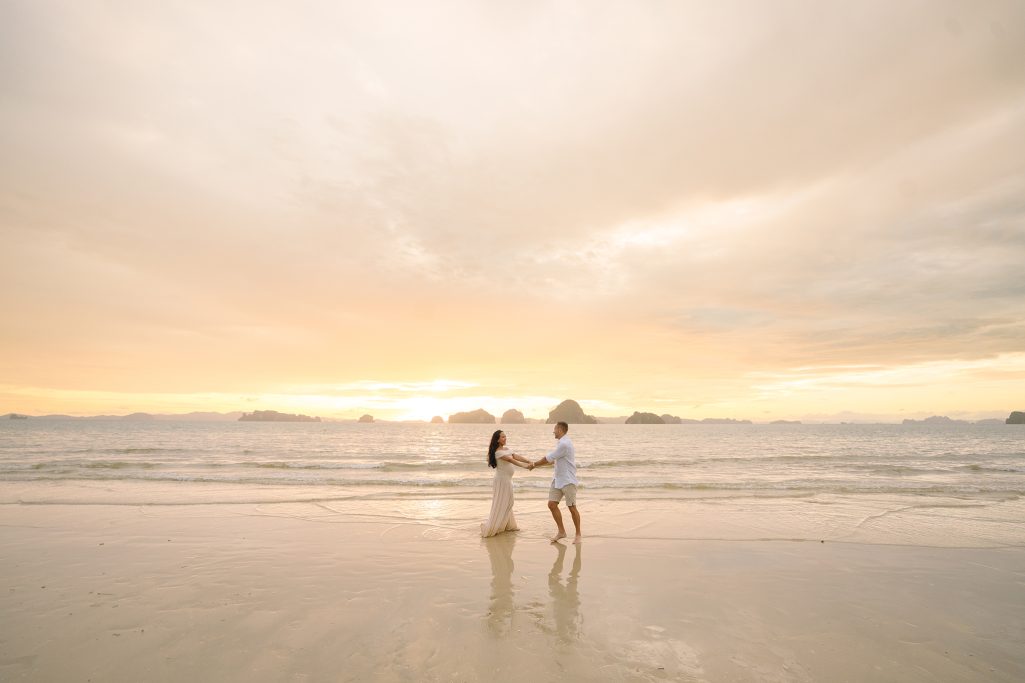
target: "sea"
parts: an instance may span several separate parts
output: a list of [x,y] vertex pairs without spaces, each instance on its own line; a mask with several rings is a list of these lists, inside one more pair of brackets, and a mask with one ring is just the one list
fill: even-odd
[[[285,661],[290,671],[370,671],[392,661],[399,677],[474,678],[474,671],[519,679],[558,668],[580,678],[646,680],[714,678],[708,661],[734,662],[734,678],[813,679],[828,660],[838,671],[871,652],[879,679],[938,680],[1011,680],[1020,669],[1022,560],[1025,543],[1025,426],[992,424],[827,425],[793,424],[570,425],[578,466],[582,545],[547,548],[555,528],[545,500],[553,470],[514,471],[516,532],[482,539],[479,525],[489,514],[494,473],[485,462],[494,424],[199,422],[32,419],[0,421],[0,527],[8,562],[8,641],[34,647],[78,639],[101,660],[120,663],[110,646],[144,663],[133,643],[157,643],[160,661],[198,659],[201,668],[232,649],[266,669]],[[512,451],[537,459],[556,445],[548,424],[501,425]],[[7,656],[29,674],[47,658]],[[317,643],[338,644],[326,657],[317,657]],[[466,657],[445,658],[453,642]],[[522,668],[541,652],[540,668]],[[509,650],[496,659],[496,643]]]
[[[211,483],[280,490],[293,486],[298,496],[305,487],[379,490],[404,495],[491,495],[492,471],[486,465],[486,449],[496,425],[398,423],[339,423],[122,421],[42,419],[0,421],[0,482],[86,482],[139,481],[171,483],[182,490]],[[598,496],[665,497],[714,495],[727,492],[778,494],[897,494],[913,496],[1018,497],[1025,495],[1025,426],[988,424],[914,425],[711,424],[655,425],[571,425],[581,487]],[[512,451],[539,459],[556,444],[549,424],[501,425]],[[542,469],[532,473],[517,471],[516,484],[519,489],[547,489],[551,474]]]

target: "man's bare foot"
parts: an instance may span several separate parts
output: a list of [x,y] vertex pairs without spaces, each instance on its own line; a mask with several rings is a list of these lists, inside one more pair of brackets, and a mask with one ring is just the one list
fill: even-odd
[[580,535],[576,535],[573,542],[574,545],[579,544],[582,542],[582,536]]
[[555,536],[550,539],[552,543],[555,543],[562,539],[567,537],[566,533],[559,531]]

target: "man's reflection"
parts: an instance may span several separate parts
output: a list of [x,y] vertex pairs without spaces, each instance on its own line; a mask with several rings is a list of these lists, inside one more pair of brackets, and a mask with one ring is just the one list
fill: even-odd
[[517,536],[515,533],[504,533],[482,540],[488,550],[492,572],[490,607],[488,615],[489,628],[497,635],[503,635],[509,632],[514,611],[512,577],[514,566],[512,555]]
[[548,576],[549,589],[552,601],[556,634],[559,641],[564,642],[574,640],[579,637],[581,622],[578,583],[582,563],[581,554],[582,544],[574,545],[574,560],[564,586],[561,577],[564,567],[566,546],[555,542],[558,554]]

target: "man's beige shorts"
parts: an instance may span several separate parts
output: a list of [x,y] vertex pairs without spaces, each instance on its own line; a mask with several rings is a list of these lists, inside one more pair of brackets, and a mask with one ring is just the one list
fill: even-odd
[[556,502],[560,502],[565,497],[567,507],[575,507],[576,503],[577,485],[573,484],[568,484],[560,489],[551,486],[549,493],[549,501]]

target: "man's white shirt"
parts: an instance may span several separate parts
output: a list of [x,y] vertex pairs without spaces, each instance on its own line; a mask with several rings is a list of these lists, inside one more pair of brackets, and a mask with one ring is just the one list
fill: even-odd
[[555,471],[552,487],[560,489],[569,484],[578,484],[576,476],[575,451],[572,441],[565,435],[559,439],[555,449],[545,456],[547,462],[554,463]]

